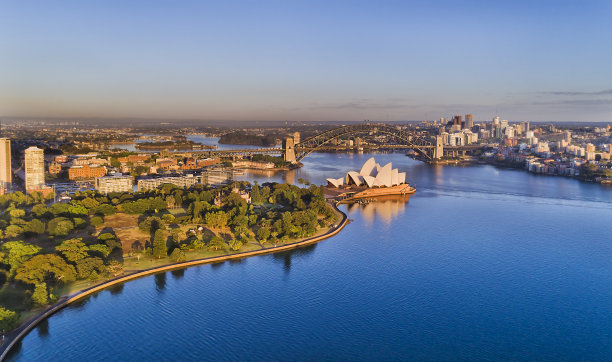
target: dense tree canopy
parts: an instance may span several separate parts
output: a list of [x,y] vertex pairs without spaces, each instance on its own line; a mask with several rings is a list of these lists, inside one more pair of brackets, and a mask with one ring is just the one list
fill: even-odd
[[34,285],[45,282],[49,284],[61,283],[65,283],[76,280],[76,272],[75,268],[64,261],[64,259],[57,255],[51,254],[40,254],[42,255],[37,255],[26,261],[22,265],[16,272],[15,279],[24,283]]

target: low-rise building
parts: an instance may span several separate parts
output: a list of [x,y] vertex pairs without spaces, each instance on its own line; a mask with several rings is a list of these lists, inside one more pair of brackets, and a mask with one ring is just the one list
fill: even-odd
[[133,191],[133,185],[134,177],[130,176],[114,175],[116,176],[108,176],[100,177],[96,178],[95,183],[96,191],[97,189],[100,193],[107,194],[111,192],[129,192]]
[[69,168],[69,180],[84,179],[91,179],[104,176],[106,173],[106,167],[94,165],[92,166],[88,165],[73,166]]
[[54,162],[50,163],[48,169],[49,174],[55,175],[60,173],[62,168],[60,163]]
[[233,179],[233,171],[228,169],[222,168],[215,168],[202,172],[201,177],[201,183],[204,184],[214,186],[218,186],[230,183]]
[[202,176],[185,175],[187,176],[166,177],[145,179],[140,179],[138,182],[138,191],[143,191],[155,189],[164,184],[172,184],[178,187],[184,188],[188,188],[196,184],[201,183]]

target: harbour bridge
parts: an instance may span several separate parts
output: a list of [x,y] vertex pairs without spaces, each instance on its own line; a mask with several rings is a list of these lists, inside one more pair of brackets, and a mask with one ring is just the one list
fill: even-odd
[[427,162],[431,162],[445,155],[454,155],[481,147],[479,146],[443,146],[442,138],[438,135],[432,139],[427,138],[412,131],[408,131],[382,124],[358,124],[338,127],[321,133],[296,143],[294,137],[287,137],[283,143],[283,147],[226,150],[219,150],[212,148],[199,152],[209,152],[211,156],[226,157],[260,154],[282,154],[286,162],[297,163],[313,152],[319,151],[340,150],[346,149],[346,146],[332,145],[333,141],[349,135],[372,134],[384,134],[392,137],[396,142],[377,146],[381,148],[393,148],[410,149],[414,151],[417,159]]

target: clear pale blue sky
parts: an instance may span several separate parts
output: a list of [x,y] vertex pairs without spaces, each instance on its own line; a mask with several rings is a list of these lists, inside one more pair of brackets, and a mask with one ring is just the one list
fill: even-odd
[[555,121],[612,121],[612,1],[312,1],[82,1],[0,1],[0,116],[191,118],[209,120],[405,120],[432,119],[473,112],[478,120],[489,119],[497,113],[508,120]]

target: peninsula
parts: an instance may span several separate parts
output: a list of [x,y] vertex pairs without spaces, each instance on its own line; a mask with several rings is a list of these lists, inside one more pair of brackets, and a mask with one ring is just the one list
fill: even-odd
[[76,192],[68,202],[50,204],[50,198],[35,192],[28,195],[17,192],[0,196],[3,226],[0,273],[3,285],[0,291],[0,327],[6,333],[63,297],[119,277],[140,274],[170,264],[175,268],[186,262],[190,265],[284,250],[291,246],[298,247],[303,243],[311,243],[332,235],[345,216],[325,200],[323,187],[312,185],[307,188],[275,183],[252,184],[242,181],[219,187],[211,187],[199,184],[186,189],[165,183],[155,189],[141,192],[113,192],[105,194],[96,191]]

